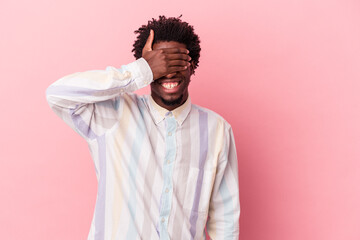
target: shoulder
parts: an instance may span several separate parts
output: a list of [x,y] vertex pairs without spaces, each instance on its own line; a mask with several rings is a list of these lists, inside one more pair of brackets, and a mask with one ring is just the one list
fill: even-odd
[[204,107],[194,104],[192,104],[192,111],[200,115],[203,115],[207,118],[208,122],[215,122],[223,126],[225,129],[229,130],[231,129],[231,125],[219,114],[214,111]]

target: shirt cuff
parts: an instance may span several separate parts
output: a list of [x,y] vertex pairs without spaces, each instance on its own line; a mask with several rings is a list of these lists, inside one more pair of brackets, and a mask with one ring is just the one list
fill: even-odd
[[126,71],[129,71],[131,74],[131,78],[136,84],[138,88],[141,88],[146,86],[150,84],[153,80],[153,74],[151,69],[147,62],[144,58],[139,58],[139,59],[131,63],[126,65]]

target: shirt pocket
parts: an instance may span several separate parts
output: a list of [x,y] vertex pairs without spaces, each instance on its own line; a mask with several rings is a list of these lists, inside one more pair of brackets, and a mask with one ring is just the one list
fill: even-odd
[[214,181],[215,177],[215,171],[196,168],[195,167],[191,167],[186,169],[182,169],[182,171],[187,171],[187,177],[184,185],[185,189],[184,188],[185,195],[183,203],[183,208],[186,210],[199,213],[200,214],[207,214]]

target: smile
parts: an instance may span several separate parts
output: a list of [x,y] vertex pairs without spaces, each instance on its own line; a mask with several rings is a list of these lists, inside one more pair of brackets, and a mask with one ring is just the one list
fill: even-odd
[[161,86],[167,89],[172,89],[179,85],[179,82],[163,82],[165,83],[161,83]]

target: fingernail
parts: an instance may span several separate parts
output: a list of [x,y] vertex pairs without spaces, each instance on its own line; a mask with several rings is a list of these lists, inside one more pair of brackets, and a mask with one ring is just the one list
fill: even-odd
[[189,52],[189,50],[187,50],[187,55]]

